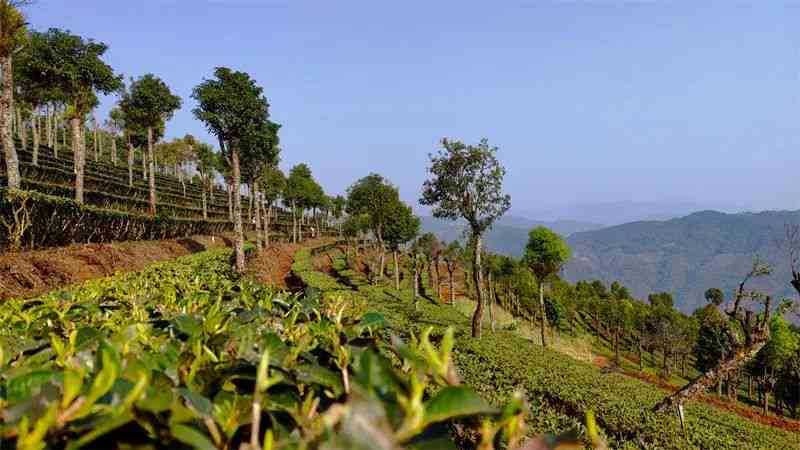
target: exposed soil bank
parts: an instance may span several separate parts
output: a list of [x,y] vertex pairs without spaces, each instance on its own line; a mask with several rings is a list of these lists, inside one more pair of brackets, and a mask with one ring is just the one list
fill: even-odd
[[262,255],[257,255],[254,251],[252,256],[247,260],[247,271],[256,279],[265,285],[274,286],[283,289],[293,289],[298,288],[291,279],[291,267],[294,261],[295,254],[302,248],[318,246],[329,241],[321,239],[309,240],[299,244],[285,243],[271,243],[269,247],[265,249]]
[[79,244],[63,247],[10,254],[0,255],[0,300],[19,297],[28,298],[90,279],[107,276],[117,272],[138,271],[155,262],[167,260],[212,248],[230,245],[230,240],[222,237],[194,236],[187,238],[158,241],[133,241],[114,243],[92,244]]

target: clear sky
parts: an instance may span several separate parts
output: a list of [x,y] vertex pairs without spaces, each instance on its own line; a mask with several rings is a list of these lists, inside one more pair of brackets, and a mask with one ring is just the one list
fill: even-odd
[[[427,155],[444,135],[475,143],[483,136],[499,147],[499,157],[508,169],[506,184],[518,212],[567,204],[620,201],[691,201],[708,208],[800,209],[800,4],[673,1],[614,2],[610,1],[426,1],[172,0],[40,0],[26,11],[33,29],[59,27],[109,44],[109,64],[127,77],[152,72],[163,78],[184,100],[184,107],[167,126],[168,137],[192,133],[214,142],[192,115],[191,89],[220,64],[248,72],[264,86],[274,120],[282,124],[282,167],[306,161],[329,193],[343,192],[353,180],[370,172],[382,173],[398,186],[404,199],[415,202],[426,174]],[[105,100],[100,114],[106,114],[114,98]]]

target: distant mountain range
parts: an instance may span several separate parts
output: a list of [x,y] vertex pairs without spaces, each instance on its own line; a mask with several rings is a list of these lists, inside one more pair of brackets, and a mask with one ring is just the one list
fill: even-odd
[[701,211],[681,218],[664,221],[641,221],[572,235],[568,239],[575,259],[567,266],[565,275],[568,280],[599,279],[606,282],[619,281],[628,287],[634,295],[643,298],[653,292],[665,291],[673,293],[677,304],[685,313],[705,304],[703,294],[709,287],[718,287],[730,295],[750,268],[755,254],[774,265],[774,274],[753,284],[778,298],[792,295],[786,249],[779,243],[785,238],[785,224],[800,224],[800,211],[774,211],[755,213],[728,214],[712,211]]
[[696,211],[707,209],[701,204],[685,201],[657,201],[647,202],[625,201],[573,204],[558,207],[548,208],[524,208],[519,211],[520,215],[539,218],[539,220],[552,221],[567,219],[583,222],[603,224],[607,226],[617,225],[636,221],[651,220],[667,220],[687,215]]
[[[600,279],[607,283],[619,281],[628,287],[635,296],[643,299],[652,292],[670,291],[675,297],[677,306],[686,313],[706,303],[702,295],[709,287],[720,287],[729,296],[752,265],[752,259],[756,254],[773,265],[775,269],[772,275],[752,284],[778,298],[795,294],[789,283],[790,278],[786,252],[779,243],[784,237],[786,224],[800,224],[800,211],[773,211],[731,214],[712,211],[700,211],[678,218],[661,221],[654,220],[633,222],[605,228],[596,224],[572,221],[536,221],[512,216],[500,221],[486,237],[487,248],[495,252],[517,257],[521,255],[530,228],[539,225],[547,226],[565,237],[573,251],[573,259],[565,269],[565,277],[571,281]],[[448,240],[461,238],[463,224],[442,221],[425,216],[422,230],[435,232],[440,238]]]
[[[550,222],[533,220],[519,216],[510,215],[502,217],[486,235],[485,240],[487,248],[493,252],[517,257],[521,256],[523,248],[527,241],[529,231],[536,226],[545,226],[564,236],[568,236],[576,232],[600,229],[603,225],[567,220]],[[441,240],[449,241],[458,240],[463,240],[465,230],[467,225],[464,221],[447,221],[424,215],[421,219],[421,226],[422,232],[432,232]]]

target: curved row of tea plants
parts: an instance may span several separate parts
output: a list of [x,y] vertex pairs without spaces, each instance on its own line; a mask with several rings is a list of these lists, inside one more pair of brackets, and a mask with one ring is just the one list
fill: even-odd
[[478,390],[489,402],[497,402],[523,388],[531,408],[526,418],[533,432],[552,432],[578,425],[586,411],[591,410],[597,414],[598,422],[613,448],[738,449],[777,449],[800,448],[800,435],[754,423],[704,404],[691,403],[686,406],[686,430],[682,431],[678,418],[651,413],[652,406],[664,397],[665,392],[651,385],[613,373],[604,373],[592,366],[551,350],[546,350],[513,332],[484,330],[482,339],[472,339],[470,333],[470,320],[454,308],[426,298],[415,299],[405,281],[400,292],[389,286],[370,286],[363,275],[351,267],[343,253],[336,251],[333,269],[351,285],[355,286],[370,308],[380,312],[392,323],[394,332],[417,333],[426,327],[434,326],[433,335],[442,334],[447,327],[455,327],[456,333],[454,360],[464,382]]
[[517,399],[498,410],[487,405],[472,389],[460,386],[454,378],[450,355],[454,333],[445,332],[434,347],[425,331],[407,342],[383,339],[384,317],[336,297],[286,295],[237,276],[230,270],[230,250],[213,250],[154,265],[143,271],[94,280],[67,291],[58,291],[33,300],[12,300],[0,305],[0,444],[21,450],[52,448],[139,449],[345,449],[454,448],[447,423],[456,418],[477,424],[476,419],[483,417],[480,434],[485,449],[492,449],[503,435],[515,446],[521,437],[521,400]]
[[0,188],[0,223],[3,227],[0,236],[0,249],[42,248],[73,243],[106,242],[114,241],[167,239],[202,234],[219,234],[232,229],[232,223],[227,221],[201,220],[144,215],[103,209],[88,205],[81,205],[70,199],[43,194],[33,191],[10,191]]

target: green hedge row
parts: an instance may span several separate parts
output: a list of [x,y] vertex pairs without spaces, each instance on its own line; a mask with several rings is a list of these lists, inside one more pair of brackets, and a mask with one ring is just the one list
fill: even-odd
[[0,193],[0,217],[3,227],[0,233],[0,249],[41,248],[76,243],[168,239],[200,234],[217,234],[232,230],[232,223],[225,221],[209,221],[151,216],[100,209],[96,207],[76,204],[73,200],[30,191],[10,190],[2,189]]

